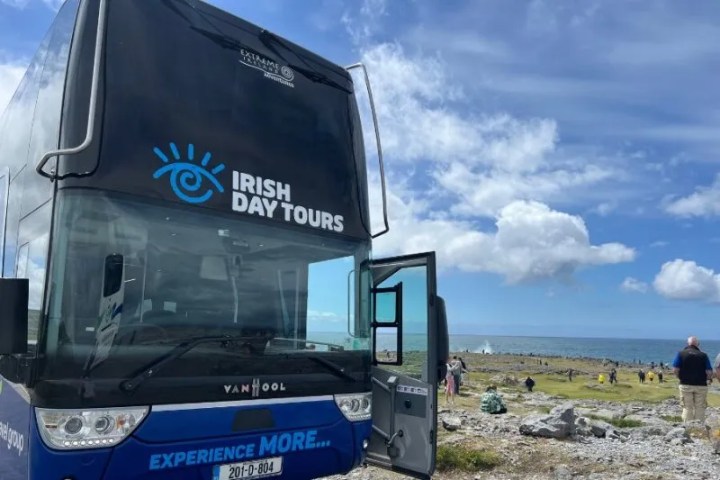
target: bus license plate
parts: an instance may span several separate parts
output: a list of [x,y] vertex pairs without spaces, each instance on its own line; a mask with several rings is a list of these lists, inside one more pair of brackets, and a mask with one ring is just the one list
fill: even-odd
[[214,467],[213,474],[213,480],[232,480],[258,478],[280,475],[282,472],[282,457],[273,457],[264,459],[232,464],[219,465]]

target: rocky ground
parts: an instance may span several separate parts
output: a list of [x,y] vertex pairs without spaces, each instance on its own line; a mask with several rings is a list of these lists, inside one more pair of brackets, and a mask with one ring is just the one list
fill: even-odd
[[[689,479],[720,479],[720,408],[710,406],[705,424],[683,425],[679,418],[681,408],[676,397],[656,402],[627,401],[623,402],[592,399],[569,399],[541,392],[527,393],[514,386],[506,386],[501,388],[510,413],[502,415],[489,415],[479,411],[479,399],[481,388],[469,389],[455,408],[447,408],[442,401],[439,413],[439,460],[450,450],[462,448],[490,453],[496,461],[473,468],[462,468],[440,461],[435,479],[625,479],[634,480]],[[360,468],[344,476],[335,476],[328,479],[402,479],[407,477],[371,468]]]

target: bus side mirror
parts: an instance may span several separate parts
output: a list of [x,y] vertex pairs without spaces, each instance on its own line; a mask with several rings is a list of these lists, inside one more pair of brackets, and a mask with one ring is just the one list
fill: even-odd
[[28,347],[28,322],[29,280],[24,278],[0,278],[0,333],[0,355],[26,354]]
[[112,254],[105,257],[103,287],[103,297],[108,297],[118,292],[121,288],[123,280],[123,273],[124,259],[122,255],[118,254]]
[[445,302],[443,298],[436,295],[437,321],[436,344],[438,364],[438,379],[442,379],[445,378],[447,368],[446,363],[450,353],[449,348],[449,336]]

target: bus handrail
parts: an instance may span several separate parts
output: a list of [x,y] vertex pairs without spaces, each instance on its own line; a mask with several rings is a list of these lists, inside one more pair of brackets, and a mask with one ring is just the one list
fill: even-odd
[[369,78],[366,67],[363,63],[357,63],[346,67],[347,71],[358,68],[362,69],[368,94],[377,146],[379,163],[379,167],[381,182],[381,189],[383,209],[384,230],[375,234],[371,234],[371,238],[376,238],[388,232],[390,228],[389,227],[387,211],[386,188],[384,165],[381,143],[380,139],[379,128],[373,96]]
[[101,62],[106,26],[107,0],[100,0],[98,23],[95,42],[95,47],[91,85],[90,98],[87,127],[85,138],[81,144],[71,148],[52,150],[44,154],[40,161],[36,167],[36,172],[42,176],[51,180],[57,179],[57,168],[49,173],[45,172],[43,169],[49,160],[54,157],[62,155],[73,155],[81,152],[88,148],[92,141],[94,136],[95,126],[95,119],[97,111],[97,102]]

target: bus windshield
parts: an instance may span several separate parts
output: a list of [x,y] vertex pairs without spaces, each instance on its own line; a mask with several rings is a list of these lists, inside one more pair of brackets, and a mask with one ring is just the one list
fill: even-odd
[[[38,389],[96,382],[95,395],[117,393],[121,381],[133,378],[186,342],[207,337],[230,338],[234,341],[202,342],[180,355],[138,389],[138,393],[173,387],[181,389],[201,385],[206,386],[204,400],[242,396],[245,377],[281,378],[276,382],[278,394],[299,395],[315,384],[364,382],[369,360],[369,324],[366,301],[349,294],[368,289],[356,287],[359,265],[370,257],[369,243],[268,225],[202,210],[170,208],[106,193],[74,190],[61,191],[52,249],[47,319]],[[306,375],[302,383],[291,388],[293,373]]]

